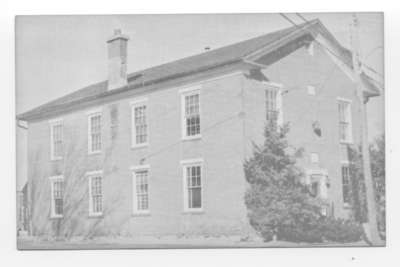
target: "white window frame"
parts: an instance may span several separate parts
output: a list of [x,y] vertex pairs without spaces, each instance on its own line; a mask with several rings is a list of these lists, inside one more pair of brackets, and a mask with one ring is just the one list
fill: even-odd
[[264,91],[264,95],[265,99],[264,98],[265,108],[265,119],[267,119],[267,113],[268,111],[266,105],[266,92],[269,90],[275,90],[276,92],[276,110],[278,114],[277,121],[277,125],[279,126],[283,126],[283,106],[282,93],[283,85],[278,83],[263,81],[262,83],[266,85],[266,87]]
[[60,160],[64,157],[62,155],[58,156],[55,156],[54,137],[54,127],[57,126],[61,126],[61,140],[63,148],[64,150],[64,128],[63,119],[55,119],[49,121],[50,129],[50,157],[52,161],[59,160]]
[[340,134],[340,128],[339,131],[339,142],[343,144],[352,144],[353,142],[353,133],[352,114],[352,101],[349,99],[338,97],[337,100],[338,116],[339,120],[338,118],[339,129],[340,127],[340,123],[341,123],[340,119],[340,115],[339,106],[341,102],[344,103],[345,103],[349,106],[348,107],[346,111],[348,118],[348,135],[347,140],[342,140]]
[[[134,215],[137,214],[150,214],[150,165],[139,165],[137,166],[133,166],[130,168],[132,172],[132,204],[133,206],[132,211]],[[148,189],[147,193],[148,201],[148,209],[144,210],[142,210],[138,209],[137,202],[137,188],[136,184],[137,182],[136,177],[136,173],[139,172],[144,172],[142,171],[147,171],[147,181]]]
[[340,163],[343,164],[350,164],[349,158],[349,154],[345,155],[346,157],[347,158],[343,158],[342,155],[343,152],[346,153],[348,153],[348,151],[344,151],[341,150],[343,149],[347,150],[347,144],[340,144],[340,148],[339,146],[340,152]]
[[307,94],[311,96],[315,96],[316,94],[316,87],[312,85],[308,85],[307,88]]
[[320,197],[323,199],[328,199],[328,189],[326,185],[328,181],[328,174],[327,170],[323,169],[310,169],[306,170],[306,185],[312,185],[311,176],[316,175],[321,177],[322,179],[319,180],[319,187]]
[[[86,175],[88,179],[88,189],[89,195],[88,193],[89,199],[89,203],[88,207],[89,211],[89,216],[92,217],[98,217],[103,215],[104,207],[104,181],[103,172],[102,170],[99,170],[95,171],[87,172]],[[97,177],[101,177],[101,196],[102,204],[101,202],[102,208],[101,212],[94,212],[93,209],[92,188],[92,179]]]
[[[196,158],[198,159],[194,159],[182,160],[181,163],[182,167],[183,187],[183,202],[184,212],[190,213],[203,212],[204,210],[204,197],[203,199],[204,193],[205,184],[204,181],[205,181],[204,176],[205,178],[203,163],[203,159],[201,158]],[[201,198],[201,207],[199,208],[189,208],[188,189],[187,178],[186,173],[187,175],[186,168],[189,167],[197,167],[195,166],[200,166],[200,170],[201,192],[200,196]]]
[[[149,145],[149,122],[148,113],[149,115],[148,108],[148,98],[140,98],[142,99],[137,99],[130,102],[131,110],[131,147],[134,148],[145,147]],[[141,106],[145,106],[146,108],[145,118],[147,127],[146,130],[146,142],[142,143],[136,143],[136,135],[135,114],[135,108],[139,107]]]
[[319,153],[315,152],[311,152],[313,153],[310,153],[310,160],[311,164],[319,164],[320,160]]
[[[181,120],[182,138],[183,140],[187,140],[200,139],[201,137],[202,127],[201,96],[201,85],[197,85],[179,90],[179,92],[181,96]],[[189,96],[199,94],[199,106],[200,126],[200,133],[195,135],[188,136],[187,133],[186,126],[186,117],[185,108],[186,106],[185,97]]]
[[[88,117],[88,153],[89,155],[101,153],[103,146],[102,142],[103,140],[102,126],[103,122],[103,117],[102,110],[100,109],[95,109],[97,110],[93,110],[87,113]],[[98,150],[92,150],[92,140],[91,123],[91,119],[96,116],[100,116],[100,147],[102,147]]]
[[[63,201],[63,214],[56,214],[55,209],[54,189],[54,183],[57,182],[62,181],[64,184],[64,177],[61,175],[57,175],[59,176],[55,176],[49,177],[50,182],[51,196],[50,211],[51,209],[50,216],[52,218],[63,218],[64,210],[64,198]],[[63,191],[63,195],[64,197],[64,193]],[[63,190],[64,192],[64,187]]]

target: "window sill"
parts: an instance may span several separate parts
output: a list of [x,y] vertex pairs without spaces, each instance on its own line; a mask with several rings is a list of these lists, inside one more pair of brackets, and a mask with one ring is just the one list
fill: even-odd
[[132,217],[146,217],[151,216],[151,215],[150,211],[146,211],[138,212],[140,211],[136,211],[132,213]]
[[350,145],[353,144],[353,141],[349,140],[351,141],[347,141],[342,140],[338,141],[341,143],[340,144],[346,145]]
[[50,218],[51,220],[62,219],[63,217],[63,215],[51,215]]
[[141,144],[135,144],[131,146],[131,149],[136,149],[145,148],[149,146],[149,143],[145,143]]
[[88,214],[90,215],[87,217],[92,218],[103,218],[103,214],[101,213],[94,214],[96,213],[92,214]]
[[182,212],[184,214],[198,214],[200,215],[205,213],[203,209],[189,209]]
[[90,151],[89,150],[88,155],[96,155],[101,154],[101,150],[97,151]]
[[344,209],[351,209],[352,208],[350,204],[348,203],[344,203],[343,206]]
[[62,157],[51,157],[51,159],[50,159],[52,162],[59,161],[63,159]]
[[201,135],[195,135],[193,136],[185,136],[181,139],[184,141],[199,140],[202,138]]

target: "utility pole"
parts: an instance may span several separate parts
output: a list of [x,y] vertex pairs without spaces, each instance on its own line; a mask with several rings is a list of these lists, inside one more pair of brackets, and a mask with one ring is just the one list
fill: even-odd
[[379,235],[377,221],[377,213],[375,195],[375,190],[374,181],[371,172],[370,157],[368,139],[367,114],[367,109],[366,105],[368,101],[368,97],[364,96],[364,86],[361,77],[360,49],[359,44],[358,29],[359,25],[357,15],[353,13],[353,18],[351,30],[352,55],[354,75],[355,75],[357,88],[357,95],[360,104],[359,109],[361,117],[361,121],[360,125],[361,131],[360,135],[361,141],[362,159],[364,178],[366,191],[367,211],[368,215],[367,217],[368,221],[363,226],[367,238],[371,245],[383,245]]

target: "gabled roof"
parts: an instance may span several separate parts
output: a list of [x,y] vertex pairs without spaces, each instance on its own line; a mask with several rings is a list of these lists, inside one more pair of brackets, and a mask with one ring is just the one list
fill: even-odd
[[83,88],[79,90],[33,109],[18,116],[18,119],[25,120],[31,120],[40,118],[55,111],[76,105],[83,102],[104,97],[124,91],[131,90],[135,90],[139,88],[144,88],[150,84],[158,83],[167,80],[185,76],[226,65],[238,62],[245,61],[247,57],[262,49],[283,45],[285,41],[290,41],[292,36],[309,35],[313,32],[323,32],[327,39],[332,42],[339,50],[342,57],[342,61],[352,69],[351,53],[349,50],[341,46],[336,40],[326,29],[319,20],[314,20],[309,22],[267,34],[213,50],[160,65],[132,73],[128,75],[128,86],[110,91],[107,90],[107,81],[103,81]]

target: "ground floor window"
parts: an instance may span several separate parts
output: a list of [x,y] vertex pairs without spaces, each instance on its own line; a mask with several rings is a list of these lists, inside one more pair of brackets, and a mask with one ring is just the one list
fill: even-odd
[[149,212],[149,174],[148,167],[144,168],[141,168],[133,171],[133,212],[136,213],[145,213]]
[[203,188],[202,173],[202,165],[201,161],[195,161],[189,163],[183,164],[184,194],[184,207],[186,211],[195,211],[202,210],[203,206],[202,192]]
[[63,215],[64,205],[64,199],[63,201],[64,195],[64,183],[63,178],[62,176],[59,176],[55,177],[51,177],[51,217],[55,218],[64,216]]
[[347,164],[343,164],[341,169],[342,175],[342,187],[343,201],[345,205],[349,205],[351,200],[351,193],[350,174],[349,165]]
[[89,177],[89,215],[93,216],[97,216],[102,215],[103,209],[103,202],[102,177],[102,173],[100,172],[95,172],[97,173],[90,174]]

